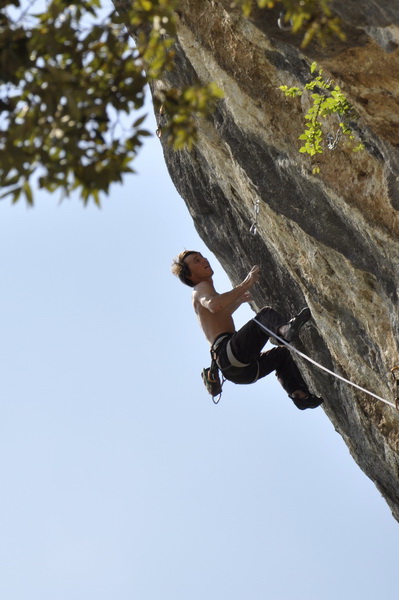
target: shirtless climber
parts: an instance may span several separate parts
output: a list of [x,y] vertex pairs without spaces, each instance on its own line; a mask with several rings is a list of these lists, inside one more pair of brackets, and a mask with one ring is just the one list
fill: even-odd
[[[238,384],[247,384],[252,383],[274,371],[283,388],[299,409],[317,408],[324,400],[311,394],[287,348],[282,345],[265,352],[261,352],[270,337],[253,319],[236,332],[232,315],[240,305],[251,300],[250,290],[260,279],[260,269],[257,265],[253,267],[243,282],[228,292],[217,294],[213,282],[213,271],[207,259],[196,251],[183,251],[174,260],[172,271],[184,283],[193,288],[193,306],[205,335],[211,346],[211,352],[215,358],[220,369],[226,379]],[[287,323],[282,316],[270,307],[265,307],[255,317],[268,328],[289,343],[296,338],[302,325],[310,318],[310,310],[305,308]]]

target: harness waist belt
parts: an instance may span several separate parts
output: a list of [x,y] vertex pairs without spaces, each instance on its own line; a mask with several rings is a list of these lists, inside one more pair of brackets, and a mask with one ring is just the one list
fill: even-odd
[[234,334],[227,332],[225,333],[219,334],[216,338],[211,347],[211,352],[215,352],[223,340],[224,340],[228,337],[233,335]]

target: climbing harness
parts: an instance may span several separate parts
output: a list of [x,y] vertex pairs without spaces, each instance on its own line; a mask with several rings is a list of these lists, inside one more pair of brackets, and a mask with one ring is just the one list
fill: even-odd
[[258,226],[258,217],[260,208],[260,204],[259,197],[257,196],[255,201],[253,201],[254,209],[254,220],[249,230],[252,235],[256,235]]
[[211,360],[211,364],[209,368],[203,368],[201,375],[204,384],[208,392],[212,397],[214,404],[217,404],[221,398],[223,385],[226,379],[222,374],[222,379],[220,378],[219,367],[217,361],[216,349],[223,340],[229,336],[228,332],[218,336],[214,342],[210,350]]
[[394,398],[396,407],[399,411],[399,366],[394,366],[391,371],[395,384]]
[[352,386],[382,402],[395,408],[399,409],[399,366],[395,367],[392,372],[397,382],[397,388],[395,402],[394,404],[375,394],[350,381],[328,369],[306,355],[293,346],[282,338],[277,335],[269,329],[258,320],[255,317],[253,320],[270,335],[275,339],[290,349],[309,362],[326,372],[338,379]]

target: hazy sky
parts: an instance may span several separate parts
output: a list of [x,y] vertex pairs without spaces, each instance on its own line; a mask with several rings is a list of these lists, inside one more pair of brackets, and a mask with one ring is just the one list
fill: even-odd
[[[183,248],[197,248],[213,261],[218,289],[225,291],[230,283],[196,235],[190,217],[166,173],[158,139],[149,140],[137,164],[138,175],[129,177],[122,187],[115,187],[100,211],[92,205],[85,210],[76,198],[59,203],[58,196],[39,195],[35,209],[0,203],[1,308],[0,447],[1,466],[0,597],[6,600],[275,600],[347,600],[352,598],[398,600],[397,556],[399,529],[378,491],[356,465],[322,410],[300,412],[293,406],[272,375],[252,386],[226,385],[220,405],[214,406],[202,383],[199,372],[209,363],[208,347],[198,327],[190,302],[191,292],[170,274],[171,259]],[[237,312],[237,324],[242,324],[252,315],[246,306]],[[268,286],[265,276],[258,285]]]

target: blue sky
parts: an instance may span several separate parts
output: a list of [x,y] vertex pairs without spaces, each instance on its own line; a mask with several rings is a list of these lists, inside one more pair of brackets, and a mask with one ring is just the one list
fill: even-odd
[[[139,175],[129,177],[122,186],[115,186],[100,211],[92,205],[85,209],[76,198],[60,203],[58,196],[39,195],[35,209],[0,203],[1,310],[0,445],[0,597],[9,600],[188,600],[234,600],[275,598],[279,600],[397,599],[397,570],[398,526],[376,488],[357,467],[322,410],[299,412],[280,388],[272,375],[253,386],[240,387],[227,383],[220,405],[214,406],[201,381],[200,371],[208,362],[208,349],[191,308],[190,291],[170,274],[171,259],[183,248],[200,249],[214,264],[217,289],[227,290],[229,281],[199,239],[184,204],[168,178],[158,139],[149,139],[136,165]],[[247,306],[237,312],[237,325],[243,324],[252,314]],[[267,287],[266,277],[258,284]]]

